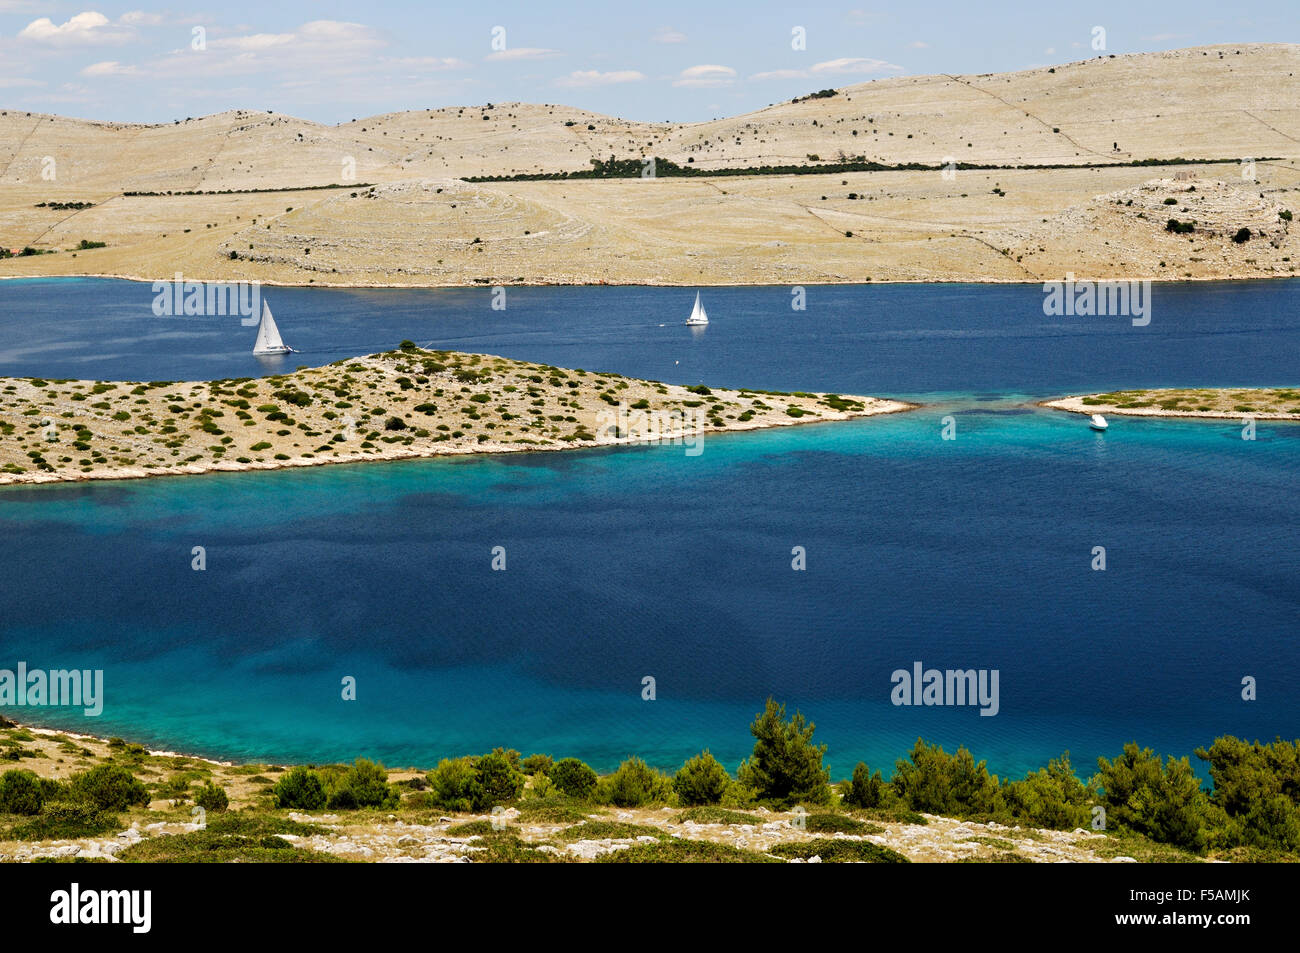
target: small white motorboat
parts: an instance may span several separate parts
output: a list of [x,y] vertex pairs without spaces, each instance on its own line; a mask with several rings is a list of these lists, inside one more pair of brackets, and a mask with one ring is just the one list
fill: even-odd
[[1090,420],[1090,427],[1095,431],[1102,432],[1106,431],[1108,427],[1108,423],[1102,415],[1098,414],[1092,414]]

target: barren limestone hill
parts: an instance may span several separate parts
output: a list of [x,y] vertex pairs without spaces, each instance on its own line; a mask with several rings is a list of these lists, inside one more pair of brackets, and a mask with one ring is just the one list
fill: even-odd
[[[329,126],[276,114],[241,109],[157,126],[95,122],[0,109],[0,248],[58,252],[0,261],[0,276],[81,273],[153,278],[173,276],[348,285],[563,283],[782,283],[884,280],[1041,281],[1071,271],[1096,277],[1256,277],[1294,274],[1299,257],[1283,213],[1300,205],[1300,45],[1254,43],[1118,56],[1008,74],[883,79],[729,118],[690,124],[634,122],[559,105],[504,103],[395,112]],[[886,164],[964,162],[1009,168],[640,179],[465,183],[464,177],[587,170],[593,159],[634,159],[652,155],[701,171],[783,164],[809,168],[852,157]],[[1163,232],[1168,216],[1140,214],[1143,196],[1166,198],[1164,181],[1197,182],[1205,227],[1193,241]],[[1237,221],[1268,238],[1238,246],[1223,231]],[[1216,164],[1140,167],[1124,163],[1178,158],[1227,160]],[[103,248],[71,250],[83,240],[107,243]],[[1260,159],[1243,178],[1245,158]],[[1063,169],[1010,168],[1061,164]]]

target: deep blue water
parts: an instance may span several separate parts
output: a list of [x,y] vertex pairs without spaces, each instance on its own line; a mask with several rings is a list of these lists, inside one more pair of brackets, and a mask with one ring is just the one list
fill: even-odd
[[256,329],[242,326],[238,317],[154,317],[151,284],[93,279],[0,280],[0,376],[44,375],[50,377],[147,380],[185,380],[264,375],[396,347],[403,338],[434,347],[497,353],[514,358],[686,383],[905,395],[982,393],[1051,395],[1124,386],[1294,384],[1300,347],[1300,281],[1155,284],[1151,323],[1139,328],[1123,317],[1044,317],[1040,285],[809,286],[806,311],[793,311],[788,288],[714,288],[702,296],[714,322],[700,334],[683,327],[695,289],[591,287],[507,289],[506,309],[496,312],[490,288],[409,290],[263,289],[287,343],[302,352],[285,358],[257,359],[250,354]]
[[[1300,344],[1299,282],[1158,286],[1149,328],[1117,318],[1044,318],[1039,288],[1016,286],[810,288],[807,312],[790,312],[788,289],[706,289],[713,324],[698,338],[680,325],[694,295],[671,289],[511,289],[506,312],[491,311],[488,291],[351,292],[275,289],[268,292],[285,336],[308,365],[391,346],[402,340],[689,382],[923,397],[925,409],[893,417],[706,438],[702,455],[651,447],[0,490],[0,666],[105,668],[108,702],[98,720],[53,710],[13,712],[14,717],[232,758],[328,760],[365,754],[406,765],[502,745],[582,757],[605,769],[632,752],[668,768],[707,745],[732,768],[752,744],[746,725],[770,694],[811,715],[837,777],[861,759],[887,770],[917,736],[970,748],[999,772],[1022,773],[1069,747],[1083,772],[1131,739],[1179,756],[1221,734],[1300,737],[1298,426],[1260,423],[1256,441],[1242,441],[1240,423],[1116,419],[1103,437],[1075,417],[1032,407],[1042,396],[1117,386],[1295,384]],[[148,284],[87,281],[0,282],[0,374],[164,379],[256,374],[249,332],[232,319],[154,319]],[[1001,711],[890,705],[890,672],[919,660],[930,667],[999,669]],[[358,701],[340,700],[342,676],[358,678]],[[1259,678],[1258,701],[1240,700],[1244,675]],[[208,570],[191,571],[191,546],[207,547]],[[508,570],[491,572],[491,548],[506,546]],[[791,570],[791,547],[806,547],[808,570]],[[1096,545],[1107,547],[1107,571],[1089,569]],[[940,440],[942,417],[956,419],[957,440]],[[640,699],[645,675],[657,679],[657,701]]]

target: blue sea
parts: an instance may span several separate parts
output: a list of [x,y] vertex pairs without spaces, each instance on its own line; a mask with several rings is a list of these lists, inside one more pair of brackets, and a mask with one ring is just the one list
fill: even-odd
[[[703,288],[712,323],[702,334],[682,326],[694,288],[509,288],[505,311],[492,310],[490,289],[390,290],[266,289],[286,341],[303,352],[272,366],[251,357],[252,330],[233,318],[155,318],[148,283],[63,279],[0,282],[0,375],[151,380],[254,376],[391,348],[402,341],[687,383],[896,396],[924,403],[922,410],[879,418],[707,437],[698,457],[670,445],[0,489],[0,667],[104,669],[106,701],[97,719],[64,709],[0,709],[12,718],[233,760],[328,761],[367,755],[401,767],[502,746],[580,757],[605,770],[632,753],[668,769],[707,746],[732,769],[753,745],[746,727],[769,695],[810,716],[836,778],[863,760],[887,773],[918,737],[969,749],[998,773],[1019,775],[1068,749],[1082,774],[1130,740],[1181,757],[1221,735],[1300,737],[1299,425],[1259,422],[1255,441],[1242,439],[1242,422],[1115,419],[1105,435],[1089,431],[1083,418],[1035,407],[1042,398],[1117,387],[1297,385],[1300,282],[1157,284],[1148,327],[1117,317],[1044,317],[1039,286],[809,286],[806,311],[792,311],[789,288]],[[999,671],[999,711],[891,704],[892,672],[924,667]],[[206,548],[206,570],[191,569],[193,547]],[[1246,676],[1257,679],[1257,700],[1241,699]],[[496,546],[505,547],[506,571],[491,569]],[[1106,548],[1106,571],[1092,570],[1096,546]],[[347,676],[356,679],[356,701],[341,698]],[[806,570],[792,569],[795,546],[806,552]]]

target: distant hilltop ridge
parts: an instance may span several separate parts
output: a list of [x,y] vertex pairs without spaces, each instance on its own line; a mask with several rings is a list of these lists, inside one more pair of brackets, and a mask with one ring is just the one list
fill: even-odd
[[339,182],[342,155],[355,159],[354,180],[380,182],[427,176],[496,175],[585,169],[592,159],[656,154],[677,163],[719,168],[835,159],[840,152],[886,163],[957,161],[988,163],[1081,163],[1116,159],[1266,155],[1295,156],[1300,145],[1300,44],[1228,44],[1155,53],[1103,55],[1067,64],[999,74],[901,76],[840,88],[836,95],[783,102],[740,116],[695,123],[638,122],[555,104],[498,103],[391,112],[331,126],[272,112],[238,109],[172,123],[137,124],[75,119],[8,109],[0,117],[0,185],[32,180],[31,163],[46,155],[64,155],[57,178],[70,185],[145,191],[305,186]]
[[274,113],[238,110],[161,125],[107,124],[0,109],[0,277],[74,275],[170,280],[180,271],[186,279],[351,287],[587,284],[796,286],[874,281],[1043,283],[1075,274],[1098,280],[1236,279],[1297,276],[1300,243],[1290,228],[1300,195],[1300,44],[1251,44],[1112,56],[1006,74],[897,77],[806,95],[737,117],[687,124],[635,122],[559,105],[500,103],[391,113],[329,126]]

